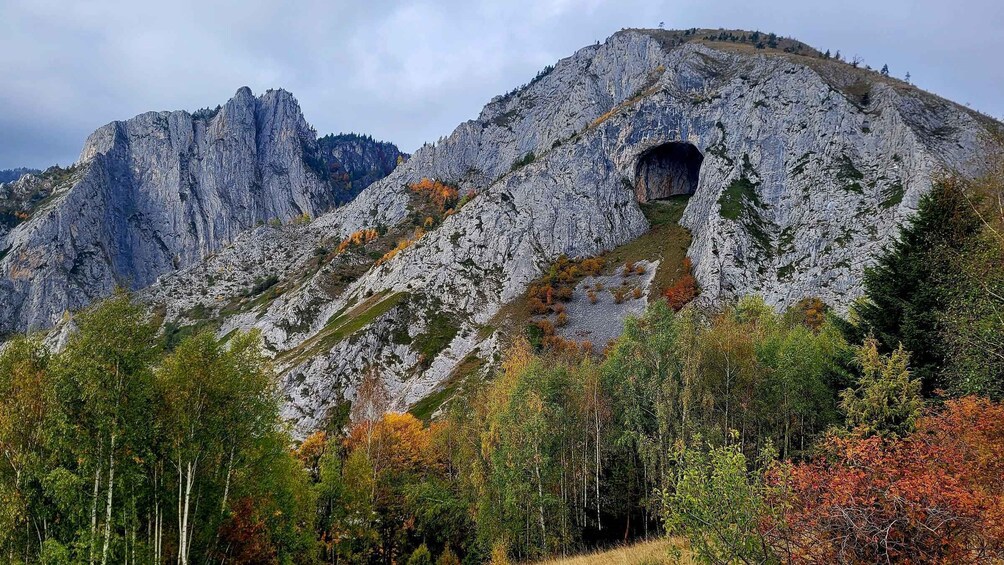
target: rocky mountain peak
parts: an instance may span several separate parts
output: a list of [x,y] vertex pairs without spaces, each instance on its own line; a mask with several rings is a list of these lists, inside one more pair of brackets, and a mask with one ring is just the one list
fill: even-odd
[[[331,183],[320,159],[315,130],[307,123],[294,96],[283,89],[270,90],[256,97],[245,86],[217,110],[150,112],[102,126],[88,137],[71,174],[59,176],[57,186],[27,192],[48,194],[43,206],[23,211],[16,225],[2,236],[0,303],[0,332],[49,326],[67,309],[74,309],[110,292],[116,285],[139,290],[162,275],[204,259],[245,231],[265,222],[285,223],[297,218],[311,218],[333,208],[340,198],[341,185]],[[389,172],[386,168],[362,171],[370,182]]]

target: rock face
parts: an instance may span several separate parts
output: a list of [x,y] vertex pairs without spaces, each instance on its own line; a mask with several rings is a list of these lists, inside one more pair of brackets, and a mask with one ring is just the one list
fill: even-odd
[[[241,233],[258,224],[316,215],[333,208],[339,198],[327,179],[313,129],[306,122],[294,97],[284,90],[271,90],[256,98],[246,86],[221,108],[196,112],[152,112],[101,127],[89,137],[74,168],[54,181],[46,176],[21,178],[22,192],[46,193],[46,201],[31,211],[30,219],[16,225],[0,242],[0,333],[48,327],[66,310],[78,308],[120,286],[136,289],[146,287],[161,275],[202,260]],[[364,181],[384,173],[386,158],[378,159],[378,171],[371,170],[365,156],[360,156],[361,172],[354,161],[341,166],[349,175]]]
[[[128,148],[144,144],[144,153],[158,154],[152,136],[189,140],[169,127],[133,129],[118,124],[87,145],[73,190],[60,198],[73,204],[44,210],[53,219],[20,225],[5,239],[15,247],[1,265],[8,296],[24,297],[11,311],[23,321],[50,321],[64,305],[84,302],[80,295],[135,273],[167,273],[141,294],[144,300],[162,307],[173,326],[213,323],[222,337],[237,329],[259,329],[284,379],[288,416],[303,434],[323,423],[331,406],[349,400],[364,372],[377,371],[398,407],[406,407],[434,392],[446,396],[482,363],[491,365],[508,334],[497,325],[499,313],[561,255],[586,258],[633,241],[650,228],[639,202],[692,193],[681,221],[694,236],[689,252],[706,302],[758,293],[779,309],[814,295],[842,311],[861,294],[862,271],[913,211],[935,173],[948,167],[969,173],[985,132],[1000,125],[960,106],[874,72],[826,59],[806,46],[785,39],[776,50],[707,40],[701,31],[625,30],[550,67],[521,89],[492,100],[476,119],[463,123],[444,141],[426,146],[344,206],[304,224],[267,225],[233,236],[262,219],[312,213],[332,198],[302,156],[312,153],[312,135],[267,95],[258,101],[238,93],[248,121],[275,133],[256,135],[254,146],[235,140],[203,144],[210,130],[230,127],[234,118],[194,125],[191,139],[203,159],[188,159],[180,170],[233,166],[233,173],[181,185],[178,197],[145,187],[149,160],[174,154],[128,159]],[[408,185],[427,177],[457,186],[467,202],[436,221]],[[173,209],[156,213],[145,199],[108,197],[121,181]],[[103,225],[101,217],[144,218],[145,213],[162,223],[132,221],[119,230]],[[195,224],[181,210],[212,206]],[[241,163],[222,161],[220,147],[232,148]],[[351,160],[333,150],[324,153],[344,165]],[[138,287],[157,276],[137,277]]]

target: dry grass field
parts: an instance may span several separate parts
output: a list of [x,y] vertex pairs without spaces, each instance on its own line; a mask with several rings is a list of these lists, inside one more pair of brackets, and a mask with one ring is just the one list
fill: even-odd
[[687,557],[686,550],[678,560],[671,555],[671,550],[674,546],[671,540],[662,539],[638,543],[600,552],[550,560],[538,563],[538,565],[688,565],[694,562]]

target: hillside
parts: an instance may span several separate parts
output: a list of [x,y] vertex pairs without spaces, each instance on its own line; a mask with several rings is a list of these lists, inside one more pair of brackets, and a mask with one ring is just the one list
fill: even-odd
[[[428,414],[463,385],[469,374],[495,363],[500,345],[533,321],[570,319],[556,335],[602,348],[628,313],[636,313],[684,273],[683,254],[690,258],[705,304],[757,293],[778,309],[815,296],[841,312],[861,294],[861,273],[911,213],[936,172],[949,168],[969,173],[991,120],[894,79],[832,59],[796,41],[763,35],[761,48],[749,32],[698,30],[624,30],[549,67],[522,88],[488,102],[477,119],[465,122],[440,143],[426,146],[342,207],[322,214],[376,176],[344,172],[357,138],[334,137],[317,140],[288,93],[273,90],[256,100],[244,89],[216,115],[149,114],[99,130],[89,141],[58,204],[38,213],[5,237],[7,257],[2,260],[8,317],[18,327],[41,327],[127,280],[165,321],[165,332],[178,336],[209,327],[222,335],[258,327],[283,376],[288,415],[303,434],[324,423],[329,409],[351,399],[363,373],[378,372],[399,409],[435,393],[421,408]],[[129,173],[111,163],[157,163],[160,146],[146,141],[150,131],[184,139],[190,126],[195,154],[177,161],[198,172],[194,186],[211,188],[212,198],[164,189],[180,180]],[[211,164],[209,137],[231,136],[218,116],[243,115],[249,127],[234,136],[248,150],[226,158],[244,187],[236,191]],[[557,282],[569,297],[534,313],[528,288]],[[87,225],[62,213],[86,196],[92,218],[102,211],[115,221]],[[47,236],[74,233],[56,263],[41,259]],[[547,273],[562,256],[569,257],[567,280],[558,281]],[[396,153],[374,146],[372,163],[398,163]],[[602,266],[585,277],[576,260],[597,256]],[[162,229],[139,228],[167,211]],[[629,277],[620,273],[628,261],[639,268]],[[250,139],[278,141],[250,150]],[[116,194],[143,196],[127,206]]]
[[[639,202],[688,197],[681,222],[690,232],[689,256],[706,302],[758,293],[778,308],[815,295],[842,312],[861,292],[861,273],[930,186],[932,175],[946,167],[969,171],[987,122],[978,114],[867,70],[810,56],[754,49],[750,54],[698,40],[667,47],[658,32],[627,30],[561,61],[515,92],[492,100],[477,119],[462,124],[441,143],[421,148],[409,161],[343,208],[298,231],[284,228],[277,237],[296,250],[285,264],[298,266],[295,280],[261,268],[256,277],[280,276],[274,292],[235,316],[218,310],[233,294],[209,301],[187,300],[154,288],[157,300],[182,313],[198,306],[201,316],[183,316],[181,323],[212,323],[223,335],[236,329],[261,328],[284,373],[289,415],[305,432],[322,423],[329,408],[352,398],[359,377],[370,368],[379,372],[400,409],[436,391],[439,401],[449,397],[470,369],[492,364],[501,338],[522,332],[522,317],[509,324],[508,309],[561,255],[582,258],[610,253],[644,235],[651,225]],[[422,193],[408,188],[424,178],[437,179],[470,198],[459,210],[435,209]],[[314,254],[370,228],[382,236],[336,256]],[[658,274],[658,269],[680,270],[679,264],[657,264],[665,244],[661,240],[647,260],[662,285],[675,278]],[[624,302],[634,311],[660,290],[641,279],[624,290],[641,285],[639,303]],[[177,282],[161,282],[189,289],[201,276],[179,273]],[[379,258],[400,242],[403,249],[387,261]],[[219,261],[248,255],[238,247]],[[615,273],[621,265],[609,263],[604,276]]]

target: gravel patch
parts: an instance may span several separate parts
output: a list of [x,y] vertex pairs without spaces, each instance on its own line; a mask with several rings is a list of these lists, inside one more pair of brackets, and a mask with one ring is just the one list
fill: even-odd
[[[622,333],[624,320],[629,316],[640,316],[645,310],[648,304],[647,297],[649,288],[660,262],[640,261],[636,264],[644,267],[644,275],[633,274],[627,277],[622,276],[620,267],[616,274],[584,278],[574,289],[572,300],[565,304],[568,322],[565,326],[556,329],[556,333],[563,338],[578,341],[590,341],[598,351]],[[621,303],[617,305],[612,291],[625,284],[630,288],[641,288],[641,297],[635,299],[629,290]],[[593,288],[596,296],[596,303],[592,304],[587,293]],[[595,290],[597,284],[602,285],[602,290]]]

